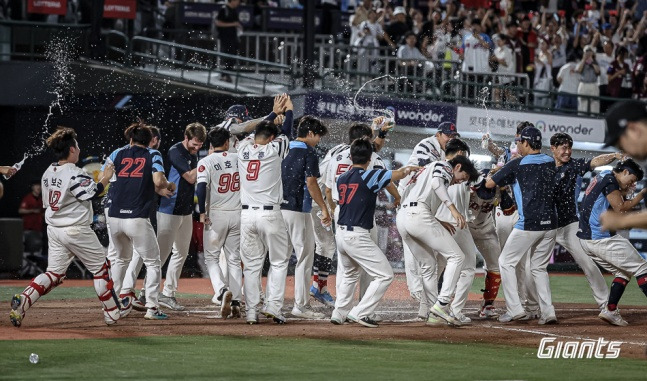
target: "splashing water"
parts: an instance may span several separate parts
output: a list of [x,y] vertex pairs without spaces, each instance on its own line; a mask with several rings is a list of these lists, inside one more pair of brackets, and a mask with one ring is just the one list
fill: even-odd
[[385,78],[390,80],[396,82],[403,79],[407,82],[407,77],[394,77],[390,75],[384,75],[372,79],[366,82],[358,89],[353,98],[353,105],[358,111],[365,112],[375,112],[383,114],[387,120],[394,121],[396,116],[392,110],[384,109],[372,109],[360,106],[357,101],[358,96],[367,85],[371,83]]
[[490,95],[489,87],[483,87],[480,91],[477,99],[479,100],[486,113],[486,127],[485,136],[482,140],[481,145],[483,149],[487,149],[489,145],[490,131],[490,118],[489,113],[486,102]]

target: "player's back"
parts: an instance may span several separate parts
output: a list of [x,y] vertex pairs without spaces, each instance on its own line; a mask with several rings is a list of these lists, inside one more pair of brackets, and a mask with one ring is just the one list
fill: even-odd
[[41,180],[44,207],[46,207],[45,216],[47,224],[56,227],[62,227],[78,225],[88,225],[92,222],[93,212],[91,200],[92,195],[88,193],[87,197],[83,197],[86,192],[82,189],[94,184],[94,180],[82,169],[71,163],[61,165],[54,163],[48,167]]
[[242,205],[261,206],[279,206],[283,200],[283,193],[281,173],[281,167],[282,161],[289,151],[289,140],[285,135],[281,135],[268,144],[263,145],[255,144],[253,135],[240,142],[238,149],[238,165],[240,174],[241,190],[241,201]]
[[215,152],[198,161],[198,166],[197,183],[207,183],[209,191],[209,201],[207,207],[212,209],[221,210],[238,210],[241,208],[240,193],[240,175],[238,169],[238,157],[237,153],[223,152]]
[[[470,190],[468,184],[463,183],[448,186],[448,192],[450,199],[454,204],[456,208],[464,217],[468,218],[470,199]],[[451,224],[456,224],[456,222],[447,206],[443,204],[441,204],[438,209],[436,215],[437,218],[443,221],[453,223]]]
[[[328,169],[327,180],[327,186],[331,188],[334,201],[339,201],[339,196],[337,188],[335,185],[339,177],[350,169],[353,165],[350,153],[350,145],[345,145],[344,149],[340,149],[331,159]],[[373,152],[371,158],[368,168],[369,170],[374,169],[385,169],[385,165],[382,159],[377,153]]]
[[478,188],[473,188],[470,194],[469,205],[473,218],[469,222],[471,227],[477,228],[492,222],[494,217],[492,212],[497,202],[496,194],[497,190],[496,189],[488,189],[483,185]]
[[608,238],[612,236],[611,232],[603,230],[600,221],[600,216],[609,209],[610,204],[606,196],[612,192],[620,189],[619,185],[615,177],[611,171],[604,171],[592,179],[585,192],[585,195],[582,201],[580,211],[579,229],[577,236],[582,239],[593,240]]
[[355,167],[339,176],[337,180],[336,187],[340,196],[339,202],[340,208],[338,224],[344,226],[358,226],[368,230],[372,229],[376,203],[377,193],[391,182],[392,172],[384,169],[369,169],[365,170]]
[[115,157],[114,163],[116,179],[112,184],[113,189],[112,196],[112,203],[109,210],[109,217],[126,218],[148,218],[155,193],[155,187],[153,181],[153,172],[164,172],[162,156],[158,151],[134,145],[130,147],[120,150]]
[[515,227],[525,230],[550,230],[556,228],[557,224],[556,208],[555,203],[555,183],[556,167],[553,158],[543,154],[533,154],[511,161],[508,165],[518,159],[519,166],[516,172],[516,181],[512,186],[519,211],[520,218]]
[[440,178],[448,188],[451,183],[453,170],[450,164],[445,161],[435,161],[425,166],[412,177],[409,179],[408,184],[405,184],[405,193],[401,195],[403,205],[409,205],[412,203],[419,203],[424,204],[435,214],[441,204],[441,200],[437,196],[431,186],[431,182],[434,177]]
[[[406,165],[409,166],[419,166],[423,167],[432,162],[445,160],[445,153],[442,149],[439,142],[435,136],[430,136],[417,143]],[[401,195],[405,193],[406,188],[415,174],[416,173],[411,173],[399,182],[398,191]]]

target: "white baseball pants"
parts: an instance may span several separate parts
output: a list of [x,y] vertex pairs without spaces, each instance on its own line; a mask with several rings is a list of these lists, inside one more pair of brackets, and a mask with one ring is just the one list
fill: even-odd
[[115,292],[120,293],[124,275],[133,255],[133,247],[138,252],[147,268],[147,273],[145,281],[146,303],[146,307],[153,308],[158,306],[158,298],[161,278],[161,274],[160,270],[161,266],[159,248],[155,233],[149,219],[145,218],[122,219],[120,218],[109,217],[108,220],[111,227],[110,234],[110,239],[113,241],[115,249],[118,254],[116,262],[112,267],[114,286]]
[[322,225],[321,220],[316,214],[322,209],[316,204],[314,204],[310,214],[314,231],[315,247],[315,253],[326,258],[333,259],[336,249],[335,236],[331,226],[330,230],[326,230]]
[[[455,234],[452,236],[465,256],[464,262],[461,268],[459,277],[457,282],[453,300],[451,304],[451,311],[456,315],[462,311],[468,299],[470,289],[474,280],[476,261],[476,246],[468,228],[460,229],[457,228]],[[438,273],[439,275],[442,269],[438,268]]]
[[[436,219],[429,209],[424,206],[402,208],[396,219],[401,236],[405,239],[415,258],[420,262],[421,270],[431,263],[429,257],[433,257],[433,252],[443,256],[446,261],[446,265],[443,284],[437,298],[441,303],[449,303],[456,289],[462,267],[465,260],[465,255],[450,234]],[[433,301],[434,296],[430,282],[429,275],[423,275],[423,288],[427,301]],[[425,260],[428,265],[423,265]],[[424,269],[423,273],[429,271]]]
[[556,236],[556,242],[565,248],[573,257],[576,262],[584,272],[592,290],[594,298],[600,309],[604,309],[606,305],[609,292],[606,282],[594,260],[585,252],[579,239],[576,234],[579,228],[579,222],[574,222],[566,226],[557,229]]
[[526,252],[531,249],[530,264],[532,276],[536,285],[542,317],[547,317],[555,315],[547,270],[547,266],[550,259],[556,236],[556,230],[542,231],[524,231],[515,228],[509,236],[500,256],[499,263],[507,310],[511,317],[525,313],[519,295],[515,268]]
[[[337,292],[337,299],[335,303],[335,312],[345,318],[349,313],[359,319],[372,315],[393,280],[394,274],[389,262],[384,254],[373,240],[369,231],[355,226],[351,232],[344,225],[337,228],[336,237],[337,247],[339,251],[339,261],[342,262],[343,279]],[[357,305],[350,309],[356,285],[360,277],[360,270],[364,270],[372,279],[364,294]]]
[[295,287],[295,307],[303,311],[309,303],[309,290],[311,283],[315,244],[313,222],[309,213],[298,212],[287,210],[281,210],[287,231],[290,244],[288,251],[290,254],[293,248],[297,260],[294,277]]
[[[362,269],[360,269],[360,275],[359,284],[360,288],[359,293],[359,298],[362,298],[372,279],[368,273]],[[337,268],[336,271],[336,289],[339,289],[342,280],[344,275],[344,270],[338,254]],[[371,238],[376,245],[378,241],[377,236],[377,230],[375,227],[375,221],[374,224],[374,228],[370,230],[370,234]],[[337,207],[334,212],[334,221],[336,226],[338,227],[337,221],[338,222],[340,207]],[[339,255],[339,251],[337,247],[338,253]]]
[[172,251],[166,273],[163,292],[164,296],[174,297],[178,289],[179,280],[185,260],[187,258],[192,236],[193,222],[191,215],[180,216],[157,212],[157,238],[160,250],[160,257],[162,266],[165,263]]
[[95,233],[89,225],[83,225],[64,227],[55,227],[48,224],[47,229],[49,249],[47,271],[64,275],[73,259],[75,255],[92,274],[96,274],[100,272],[105,263],[106,258],[106,254]]
[[266,250],[269,251],[270,268],[267,277],[266,296],[265,300],[266,308],[275,313],[280,313],[283,306],[288,265],[290,254],[288,250],[289,240],[285,225],[281,212],[277,206],[277,210],[265,210],[243,209],[241,213],[241,230],[240,253],[244,268],[244,290],[247,314],[255,314],[257,306],[260,302],[260,283]]
[[[240,236],[241,210],[219,210],[211,209],[209,212],[209,217],[211,224],[205,227],[203,234],[204,256],[210,279],[215,295],[219,296],[224,288],[228,288],[232,293],[232,299],[242,301],[242,273],[240,251]],[[221,252],[224,252],[227,265],[225,273],[220,266],[221,259]]]
[[499,257],[501,252],[501,248],[495,225],[491,221],[482,226],[474,226],[469,223],[469,229],[476,247],[481,255],[483,256],[485,264],[485,270],[499,273]]
[[599,259],[598,263],[604,268],[616,276],[628,280],[633,276],[642,275],[647,273],[647,261],[642,258],[630,241],[623,237],[616,235],[609,238],[594,240],[580,240],[582,247],[586,253]]

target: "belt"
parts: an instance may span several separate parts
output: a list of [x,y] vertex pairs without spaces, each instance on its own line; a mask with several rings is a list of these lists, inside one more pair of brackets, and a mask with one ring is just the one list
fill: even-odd
[[413,207],[418,206],[418,202],[411,202],[407,204],[403,204],[402,207],[404,208],[409,207]]
[[244,210],[248,209],[257,210],[278,210],[279,208],[279,206],[269,205],[262,206],[258,206],[242,205],[242,209]]
[[351,226],[341,225],[337,227],[341,230],[343,230],[352,232],[355,231],[366,232],[370,232],[370,230],[357,226]]

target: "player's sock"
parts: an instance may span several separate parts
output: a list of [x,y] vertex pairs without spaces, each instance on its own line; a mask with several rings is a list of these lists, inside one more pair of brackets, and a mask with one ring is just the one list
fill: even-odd
[[322,257],[316,254],[315,253],[313,268],[313,287],[319,288],[318,282],[319,278],[319,258]]
[[625,290],[627,283],[628,285],[628,280],[623,278],[617,277],[613,281],[610,290],[610,292],[607,307],[609,311],[613,311],[617,309],[617,306]]
[[483,297],[485,302],[484,305],[492,305],[497,296],[500,287],[501,279],[500,273],[488,271],[486,275],[485,282],[485,289],[481,291],[483,291]]
[[58,274],[48,271],[33,279],[29,285],[21,294],[23,299],[20,308],[22,309],[22,313],[25,313],[41,296],[45,295],[61,283],[66,276],[63,274]]
[[315,264],[317,269],[317,273],[316,278],[313,279],[313,285],[318,288],[322,292],[327,286],[327,279],[330,272],[332,268],[332,259],[322,256],[315,254]]
[[113,281],[110,274],[110,263],[107,259],[100,271],[94,275],[94,284],[95,290],[100,300],[107,315],[108,315],[116,321],[119,317],[119,305],[118,298],[113,287]]
[[647,296],[647,273],[646,273],[636,277],[638,284],[643,293]]

